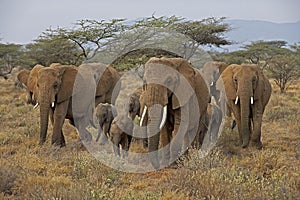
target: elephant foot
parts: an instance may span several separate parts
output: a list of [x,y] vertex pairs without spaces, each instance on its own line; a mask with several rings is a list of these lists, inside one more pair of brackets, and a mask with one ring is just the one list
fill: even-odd
[[158,158],[158,155],[156,153],[158,152],[153,152],[151,153],[150,154],[150,161],[154,169],[158,170],[160,167],[160,162]]
[[39,143],[40,146],[42,146],[45,142],[44,138],[43,140],[42,138]]
[[59,141],[55,140],[57,141],[52,141],[52,145],[61,147],[65,147],[66,145],[66,143],[64,142]]
[[262,150],[263,146],[262,142],[260,141],[252,141],[252,147],[253,145],[256,149],[261,150]]
[[99,140],[99,144],[102,145],[106,144],[108,141],[108,139],[106,135],[104,134],[103,134],[99,137],[101,138],[96,138],[99,139],[95,141],[98,142]]

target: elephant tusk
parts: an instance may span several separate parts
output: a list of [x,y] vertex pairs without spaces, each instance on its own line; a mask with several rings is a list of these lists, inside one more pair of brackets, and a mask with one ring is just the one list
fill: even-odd
[[143,110],[142,115],[140,121],[140,126],[142,126],[144,120],[147,110],[147,106],[145,106]]
[[250,99],[251,105],[253,105],[254,101],[253,97],[252,95]]
[[55,104],[56,103],[52,102],[51,107],[53,108]]
[[213,80],[210,85],[211,86],[215,85],[214,84]]
[[34,109],[35,109],[39,106],[39,102],[38,104],[37,102],[33,108]]
[[237,105],[239,99],[238,95],[235,100],[235,104]]
[[159,130],[161,130],[165,123],[167,118],[167,106],[164,106],[163,111],[162,119],[161,123],[159,127]]

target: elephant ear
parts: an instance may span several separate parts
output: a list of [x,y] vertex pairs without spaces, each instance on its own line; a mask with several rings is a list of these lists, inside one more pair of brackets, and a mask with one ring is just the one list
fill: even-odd
[[264,94],[265,90],[267,90],[267,85],[266,81],[267,81],[261,69],[257,66],[256,65],[257,70],[257,74],[258,80],[257,86],[254,91],[254,98],[255,100],[260,99],[261,99]]
[[59,76],[60,74],[61,80],[62,82],[59,90],[57,96],[57,103],[63,102],[71,97],[73,92],[73,88],[76,77],[78,70],[73,67],[60,67],[62,68],[57,68],[54,70],[58,70]]
[[22,70],[18,73],[17,78],[20,83],[22,83],[23,86],[27,87],[28,85],[27,86],[27,81],[29,77],[30,71],[28,70]]
[[[178,81],[175,87],[172,97],[172,107],[173,109],[177,109],[188,103],[190,99],[195,93],[195,77],[196,73],[192,66],[191,65],[187,60],[180,58],[173,58],[172,61],[175,66],[177,66],[177,69],[180,74],[178,77]],[[192,89],[193,90],[189,90],[187,84],[189,84]]]
[[232,64],[225,69],[221,75],[222,81],[223,79],[223,84],[224,86],[227,99],[228,100],[232,100],[236,99],[237,94],[235,93],[237,92],[233,81],[233,77],[234,73],[240,66],[235,64]]

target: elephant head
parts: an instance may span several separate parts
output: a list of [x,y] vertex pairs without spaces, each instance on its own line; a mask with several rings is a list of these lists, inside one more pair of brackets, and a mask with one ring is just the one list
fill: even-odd
[[[98,135],[96,139],[97,142],[100,138],[101,136],[101,143],[104,143],[105,134],[106,136],[110,131],[111,124],[114,118],[117,114],[116,108],[111,104],[105,103],[101,103],[97,105],[96,110],[96,116],[98,120],[99,124]],[[102,135],[101,133],[102,130]]]
[[[227,104],[232,111],[237,121],[241,143],[242,143],[242,147],[247,147],[249,143],[251,136],[253,141],[257,143],[258,146],[262,146],[260,141],[262,116],[265,107],[269,100],[271,93],[271,86],[268,80],[264,75],[261,69],[256,65],[240,65],[232,64],[225,69],[221,76],[224,84],[226,96]],[[251,125],[251,121],[253,122],[253,126]]]
[[[209,98],[208,89],[203,79],[198,71],[194,69],[190,63],[186,60],[181,58],[151,58],[145,65],[145,70],[143,79],[144,83],[142,96],[144,105],[141,109],[141,126],[144,122],[144,116],[147,116],[148,121],[147,126],[147,132],[149,139],[148,147],[150,152],[154,152],[158,149],[159,139],[159,133],[163,128],[168,134],[168,138],[176,136],[177,140],[173,140],[170,146],[170,153],[172,153],[170,160],[171,164],[181,149],[183,141],[178,138],[185,138],[188,135],[195,134],[197,133],[200,120],[200,116],[205,116],[206,109]],[[153,155],[156,157],[152,163],[155,168],[159,167],[157,155]],[[162,145],[167,145],[166,141],[161,141]]]
[[[73,66],[62,66],[58,67],[48,67],[40,69],[38,73],[37,83],[38,97],[38,101],[40,105],[40,144],[44,143],[46,139],[47,130],[48,126],[48,118],[50,109],[54,110],[58,107],[56,106],[62,103],[62,102],[69,101],[71,97],[75,78],[77,73],[77,69]],[[63,116],[63,120],[64,120],[66,113],[57,113]],[[61,127],[54,124],[59,130]],[[60,134],[60,129],[58,133],[52,133],[55,134]],[[65,106],[68,107],[68,102]],[[62,127],[63,122],[60,122]]]
[[37,85],[38,73],[40,70],[41,69],[45,67],[43,66],[38,64],[33,67],[31,71],[26,70],[22,70],[18,75],[17,77],[20,82],[24,85],[25,85],[27,93],[27,102],[28,104],[32,104],[36,106],[38,105],[37,103],[39,93],[38,92]]
[[142,88],[139,88],[137,89],[130,95],[128,105],[128,109],[129,117],[133,120],[135,119],[136,115],[140,116],[140,97],[142,92]]

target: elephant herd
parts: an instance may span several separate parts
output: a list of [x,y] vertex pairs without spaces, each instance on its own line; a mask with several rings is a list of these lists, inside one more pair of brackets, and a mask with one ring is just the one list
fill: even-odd
[[[233,114],[237,125],[241,144],[243,148],[248,146],[250,142],[258,148],[262,148],[261,135],[262,116],[271,94],[271,85],[259,67],[255,65],[239,65],[233,64],[228,66],[221,62],[207,62],[201,70],[196,69],[188,60],[181,58],[160,58],[152,57],[145,65],[143,79],[143,86],[138,88],[129,95],[126,111],[117,114],[115,103],[121,88],[121,76],[113,67],[97,63],[82,64],[79,67],[55,63],[47,67],[36,65],[31,71],[23,70],[18,74],[18,80],[26,87],[27,103],[33,104],[35,108],[40,107],[40,145],[46,141],[49,117],[53,126],[52,145],[66,146],[62,128],[65,119],[69,119],[70,123],[76,127],[83,142],[90,142],[94,139],[86,127],[90,125],[96,127],[94,118],[99,126],[97,136],[95,140],[100,145],[106,143],[108,138],[112,143],[115,154],[120,156],[119,145],[127,154],[133,137],[142,139],[145,147],[151,154],[151,164],[156,168],[172,164],[191,146],[201,148],[206,137],[215,142],[219,135],[223,116]],[[134,133],[137,118],[141,133]],[[163,159],[159,159],[160,149]]]

